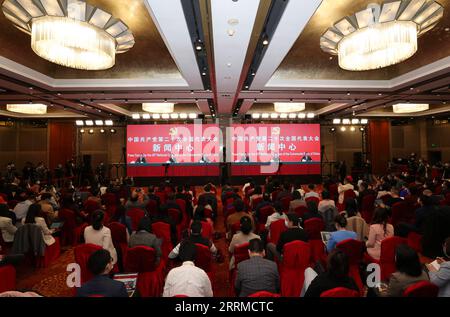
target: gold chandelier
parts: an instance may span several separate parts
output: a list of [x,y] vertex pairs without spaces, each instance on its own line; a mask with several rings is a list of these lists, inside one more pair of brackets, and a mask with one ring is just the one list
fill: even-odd
[[46,114],[47,112],[47,105],[43,104],[7,104],[6,107],[7,110],[13,112],[25,114],[35,115],[39,115]]
[[162,103],[143,103],[142,106],[143,111],[144,111],[152,113],[170,113],[174,112],[174,103],[169,103],[166,102]]
[[101,70],[111,68],[115,63],[115,55],[127,51],[134,46],[134,37],[126,25],[120,20],[115,18],[110,14],[98,8],[89,5],[83,0],[33,0],[6,0],[2,6],[3,13],[18,29],[31,35],[31,47],[37,55],[51,62],[67,67],[86,70]]
[[385,67],[399,63],[414,55],[417,50],[417,38],[434,27],[443,16],[443,7],[435,1],[423,0],[399,0],[381,4],[369,4],[366,9],[344,18],[337,22],[324,33],[320,39],[321,50],[334,55],[338,55],[339,66],[344,69],[354,71],[372,70]]
[[401,103],[393,105],[393,112],[396,113],[401,114],[419,112],[424,111],[429,109],[429,104],[414,104],[404,103]]

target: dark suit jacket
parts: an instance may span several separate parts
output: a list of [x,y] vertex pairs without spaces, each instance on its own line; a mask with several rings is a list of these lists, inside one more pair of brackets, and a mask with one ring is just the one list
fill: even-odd
[[305,294],[305,297],[319,297],[324,292],[333,288],[342,287],[358,291],[360,290],[358,288],[352,277],[347,277],[337,279],[332,276],[327,272],[326,272],[319,275],[312,281]]
[[259,291],[266,291],[274,293],[278,293],[280,288],[279,289],[280,282],[278,270],[276,263],[258,256],[255,256],[238,264],[237,269],[237,275],[235,285],[236,292],[241,297],[246,297]]
[[77,290],[77,297],[88,297],[93,295],[97,295],[107,297],[129,297],[125,287],[124,283],[114,280],[105,275],[99,275],[94,277],[83,285]]
[[282,253],[284,245],[290,242],[299,240],[300,241],[308,242],[308,236],[305,230],[304,230],[300,228],[290,228],[282,233],[281,233],[277,246],[277,252]]

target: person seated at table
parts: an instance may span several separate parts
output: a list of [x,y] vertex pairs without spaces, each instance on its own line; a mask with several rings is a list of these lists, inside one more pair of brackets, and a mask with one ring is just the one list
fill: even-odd
[[308,154],[310,153],[305,153],[305,155],[301,158],[301,162],[311,162],[313,161],[310,155]]
[[140,154],[138,158],[135,162],[137,164],[145,164],[147,163],[146,160],[145,156],[142,154]]
[[308,187],[309,191],[305,194],[305,199],[310,198],[308,197],[313,197],[321,199],[319,193],[315,190],[316,188],[315,184],[309,184]]
[[318,274],[311,268],[307,268],[305,271],[305,279],[302,294],[306,297],[319,297],[325,291],[339,287],[342,287],[360,292],[359,291],[358,287],[352,277],[349,277],[349,260],[347,255],[342,250],[335,250],[329,254],[327,261],[327,268],[325,272]]
[[109,275],[114,266],[113,259],[108,250],[101,249],[92,253],[88,260],[87,267],[90,272],[95,276],[92,279],[85,283],[79,288],[77,288],[77,297],[89,297],[93,296],[106,297],[129,297],[124,283],[111,279]]
[[347,239],[357,239],[357,235],[356,233],[352,231],[346,230],[347,222],[345,215],[341,214],[340,214],[335,217],[335,226],[337,231],[331,232],[330,235],[330,239],[328,240],[326,248],[327,248],[327,252],[330,253],[335,247],[338,243]]
[[438,297],[450,297],[450,237],[445,240],[443,248],[444,258],[440,257],[437,258],[436,261],[440,268],[437,268],[433,265],[427,263],[427,267],[429,271],[430,282],[438,286],[439,290]]
[[244,153],[244,154],[240,160],[237,160],[237,162],[241,162],[242,163],[246,162],[250,162],[250,159],[248,154],[246,153]]
[[177,163],[177,160],[174,154],[172,153],[171,153],[168,161],[166,162],[170,164],[174,163]]
[[207,157],[206,155],[202,155],[199,161],[199,163],[211,163],[211,162]]
[[402,297],[404,292],[407,287],[421,281],[428,281],[429,277],[422,268],[417,252],[410,247],[404,244],[401,244],[397,246],[395,253],[395,263],[397,271],[392,274],[389,280],[389,283],[386,292],[380,294],[381,296],[394,297]]
[[281,162],[281,160],[279,156],[279,153],[274,153],[274,154],[271,160],[269,161],[272,162]]

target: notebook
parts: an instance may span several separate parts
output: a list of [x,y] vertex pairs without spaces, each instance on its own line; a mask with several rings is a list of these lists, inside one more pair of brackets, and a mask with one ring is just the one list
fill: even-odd
[[115,274],[113,278],[113,279],[121,282],[124,283],[129,297],[132,297],[134,294],[136,289],[136,285],[138,276],[138,273],[127,273],[125,274]]
[[331,237],[331,232],[321,231],[321,237],[324,244],[327,245],[327,244]]

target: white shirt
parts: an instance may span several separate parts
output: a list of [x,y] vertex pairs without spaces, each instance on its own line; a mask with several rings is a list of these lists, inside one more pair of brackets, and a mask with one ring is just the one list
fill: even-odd
[[112,258],[114,265],[117,261],[117,253],[114,247],[112,240],[111,233],[110,229],[104,226],[100,230],[96,230],[91,226],[87,226],[84,232],[85,243],[89,243],[94,244],[100,246],[104,249],[109,251]]
[[11,219],[7,217],[0,217],[0,229],[2,236],[3,240],[8,243],[14,241],[14,236],[17,229],[12,223],[12,219]]
[[19,220],[26,218],[26,216],[28,212],[29,206],[33,204],[34,203],[29,200],[24,200],[26,201],[20,202],[15,206],[15,207],[13,211],[16,215],[16,218]]
[[[35,217],[35,224],[39,226],[41,229],[43,234],[43,238],[46,245],[49,246],[55,243],[56,242],[53,236],[52,235],[53,231],[49,229],[46,223],[44,218],[40,217]],[[22,224],[25,224],[25,218],[22,219]]]
[[341,183],[338,187],[338,190],[339,195],[338,202],[341,204],[345,203],[344,202],[344,195],[345,191],[350,190],[354,190],[354,186],[352,184],[348,183],[343,185]]
[[164,288],[163,297],[172,297],[176,295],[185,295],[191,297],[213,297],[213,293],[210,280],[207,274],[201,269],[195,266],[195,264],[191,261],[184,261],[182,266],[172,269],[167,276]]
[[281,219],[287,220],[288,219],[286,215],[284,213],[280,215],[278,212],[274,212],[272,215],[268,216],[265,227],[267,229],[269,229],[271,223]]
[[335,206],[335,202],[333,200],[329,199],[325,199],[325,200],[320,201],[318,205],[318,210],[321,212],[323,212],[330,208],[334,208]]
[[309,191],[311,192],[307,192],[304,197],[306,198],[304,199],[311,197],[321,198],[320,197],[320,196],[317,192],[313,191]]

